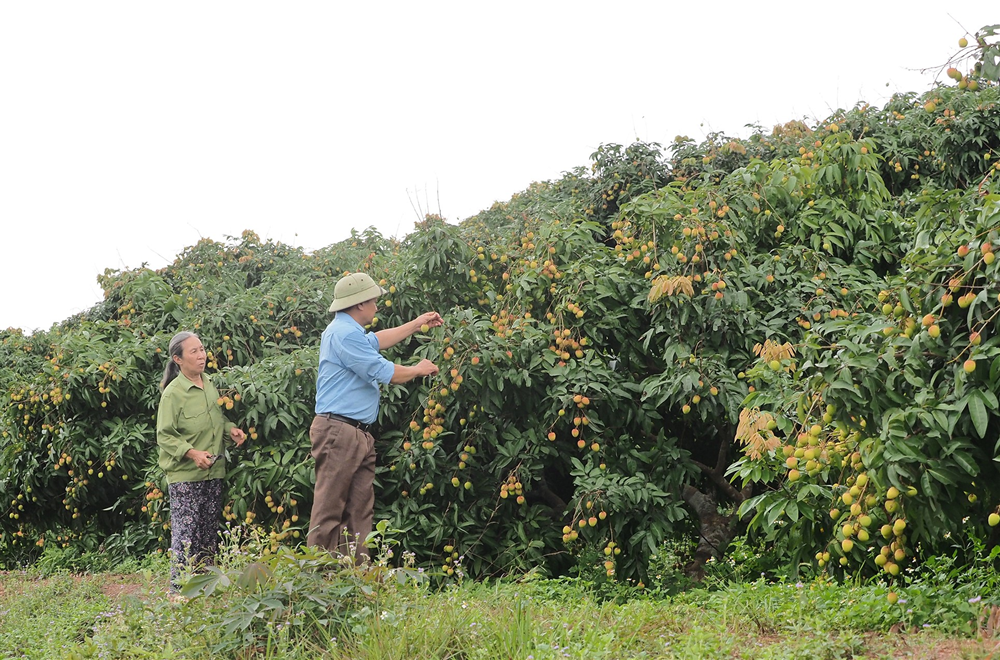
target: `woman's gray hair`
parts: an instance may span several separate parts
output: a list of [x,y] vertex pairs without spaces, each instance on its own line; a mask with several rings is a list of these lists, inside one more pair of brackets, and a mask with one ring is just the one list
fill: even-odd
[[168,346],[168,361],[165,367],[162,379],[160,385],[160,391],[164,390],[178,375],[180,371],[179,367],[173,359],[174,356],[180,357],[182,354],[182,345],[184,341],[192,337],[198,337],[195,333],[183,331],[174,335],[171,339]]

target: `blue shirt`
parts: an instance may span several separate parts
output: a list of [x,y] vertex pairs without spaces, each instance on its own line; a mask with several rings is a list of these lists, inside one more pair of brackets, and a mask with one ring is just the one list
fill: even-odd
[[395,371],[395,365],[380,354],[378,340],[374,333],[368,333],[347,313],[338,313],[322,333],[317,381],[316,413],[331,413],[350,418],[363,423],[372,423],[377,419],[379,400],[379,383],[389,383]]

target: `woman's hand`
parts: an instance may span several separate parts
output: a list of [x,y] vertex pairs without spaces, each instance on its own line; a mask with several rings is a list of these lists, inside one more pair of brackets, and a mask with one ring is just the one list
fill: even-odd
[[246,433],[237,427],[233,427],[230,432],[231,438],[237,447],[241,446],[246,439]]
[[195,449],[191,449],[184,455],[188,458],[194,461],[197,467],[204,470],[207,470],[211,468],[214,462],[211,458],[212,453]]

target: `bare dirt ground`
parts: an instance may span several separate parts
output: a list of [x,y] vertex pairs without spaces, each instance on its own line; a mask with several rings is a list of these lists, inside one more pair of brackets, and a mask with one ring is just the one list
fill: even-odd
[[[942,638],[939,633],[931,633],[896,631],[884,633],[871,633],[866,636],[865,653],[859,656],[845,655],[841,657],[848,658],[885,659],[883,658],[919,660],[1000,660],[1000,639],[994,638],[970,639],[954,639]],[[745,658],[756,648],[780,647],[788,643],[779,635],[761,635],[748,639],[746,644],[734,658]]]
[[[143,595],[146,586],[139,576],[125,575],[72,575],[74,582],[92,581],[97,583],[104,594],[110,598],[115,598],[133,595]],[[27,580],[22,574],[0,571],[0,601],[9,597],[13,598],[31,588],[31,585],[41,586],[49,584],[53,578],[39,578],[35,580]]]
[[916,660],[984,660],[998,657],[998,640],[975,640],[929,639],[919,634],[914,635],[900,635],[894,640],[888,636],[882,639],[880,644],[873,644],[874,649],[882,646],[882,655],[894,658],[910,658]]
[[108,576],[101,585],[101,589],[105,595],[111,598],[115,598],[133,595],[141,595],[145,585],[138,582],[129,576]]

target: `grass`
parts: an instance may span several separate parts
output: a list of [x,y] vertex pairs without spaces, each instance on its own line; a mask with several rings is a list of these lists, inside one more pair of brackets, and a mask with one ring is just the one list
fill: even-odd
[[[674,576],[662,575],[663,583],[641,591],[614,584],[593,585],[584,579],[542,579],[530,574],[517,579],[434,587],[422,572],[411,568],[391,572],[384,566],[362,571],[310,549],[285,549],[265,557],[261,539],[232,536],[219,554],[220,566],[190,579],[185,591],[194,598],[178,604],[167,598],[168,563],[162,555],[119,563],[116,573],[78,574],[88,557],[48,554],[28,571],[0,573],[0,658],[129,658],[235,658],[369,660],[449,659],[453,660],[662,659],[746,658],[751,659],[1000,658],[1000,575],[992,568],[997,552],[960,567],[949,557],[932,557],[907,573],[894,588],[900,601],[889,603],[887,586],[876,582],[844,584],[823,580],[800,583],[771,583],[732,576],[710,581],[710,586],[676,592]],[[93,565],[107,571],[99,557]]]
[[[915,612],[910,600],[920,601],[922,586],[918,583],[901,592],[901,603],[889,605],[884,586],[854,586],[817,582],[806,584],[732,584],[716,591],[692,590],[671,598],[632,597],[620,603],[596,600],[581,582],[572,580],[529,580],[470,584],[438,590],[409,585],[336,592],[354,604],[336,624],[296,617],[292,611],[256,606],[252,591],[226,590],[173,605],[165,596],[165,565],[128,575],[19,572],[0,574],[0,658],[332,658],[336,660],[392,660],[443,658],[467,660],[523,659],[722,658],[984,658],[997,653],[999,638],[976,617],[984,603],[968,603],[967,592],[953,590],[951,599],[937,591],[933,606]],[[263,614],[251,642],[220,652],[212,646],[225,641],[220,625],[243,617],[249,609]]]
[[86,637],[94,626],[100,625],[101,620],[117,607],[116,603],[104,594],[97,579],[75,578],[68,575],[40,581],[30,580],[23,576],[9,574],[0,577],[0,647],[4,657],[20,657],[35,658],[60,657],[67,649]]

